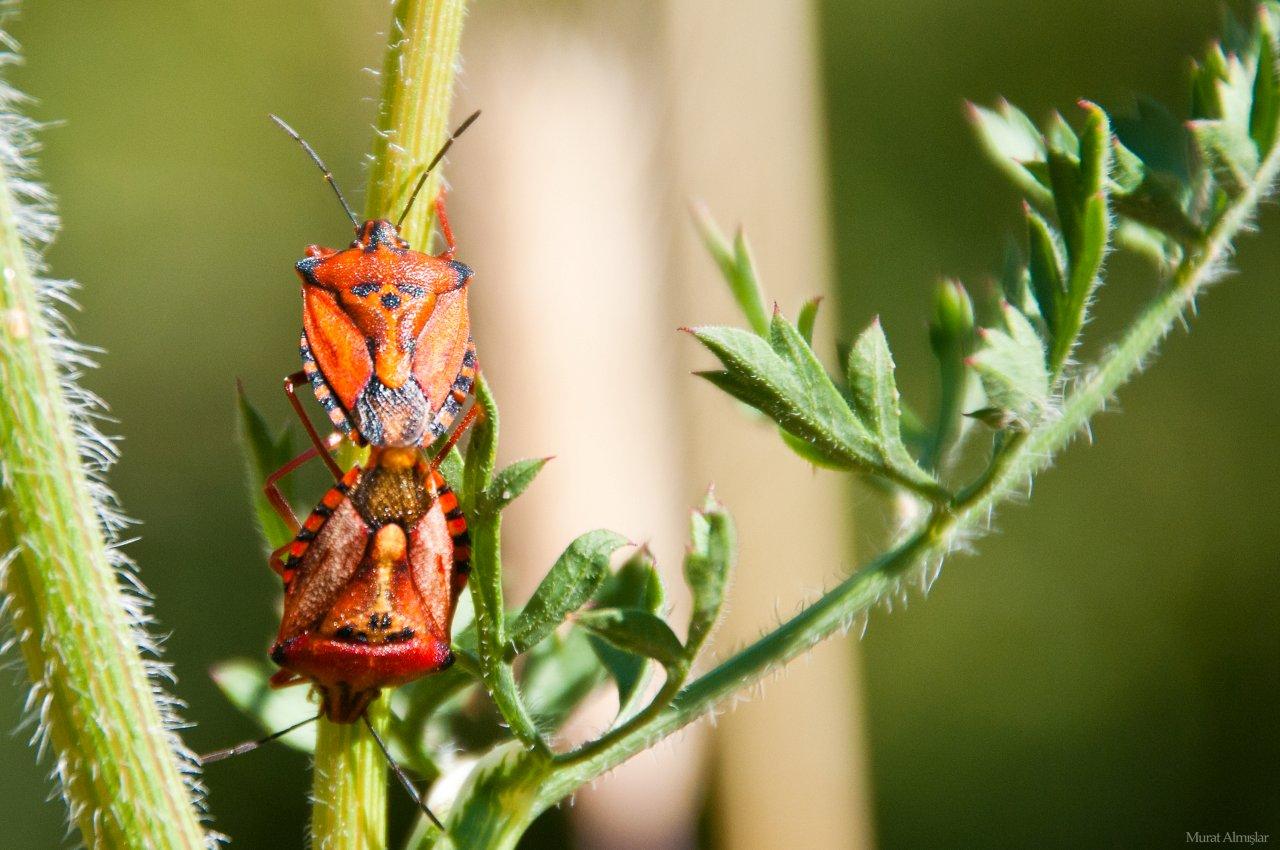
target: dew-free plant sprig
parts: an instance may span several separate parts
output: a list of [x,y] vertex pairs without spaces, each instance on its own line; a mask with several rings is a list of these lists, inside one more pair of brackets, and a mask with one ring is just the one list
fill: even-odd
[[[75,284],[47,278],[42,254],[58,229],[49,194],[33,177],[36,125],[20,113],[24,98],[0,80],[0,564],[4,617],[30,683],[27,706],[35,731],[32,744],[53,763],[53,778],[85,846],[121,848],[201,848],[207,844],[199,813],[202,793],[194,760],[175,734],[177,702],[165,692],[160,680],[171,678],[151,634],[145,591],[121,548],[120,531],[128,524],[103,478],[116,456],[116,444],[97,429],[104,405],[79,385],[79,373],[92,366],[93,349],[73,340],[63,315]],[[0,31],[0,68],[19,61],[15,43]]]
[[[441,467],[467,510],[475,545],[470,610],[455,621],[455,667],[399,689],[386,700],[386,733],[398,758],[438,792],[430,799],[446,830],[421,819],[406,846],[440,848],[512,848],[536,816],[652,744],[696,720],[829,636],[864,622],[869,610],[896,597],[915,576],[927,587],[948,554],[987,531],[994,508],[1018,495],[1147,361],[1203,289],[1222,274],[1227,255],[1273,187],[1279,165],[1274,37],[1280,5],[1266,3],[1250,28],[1234,27],[1231,43],[1213,47],[1193,71],[1191,118],[1183,123],[1146,101],[1133,117],[1113,116],[1090,102],[1039,127],[1008,103],[970,109],[981,142],[1026,195],[1026,228],[1020,254],[1002,275],[1000,296],[977,303],[959,282],[945,281],[937,288],[929,336],[943,388],[933,415],[923,419],[900,397],[888,335],[876,319],[840,350],[838,369],[830,372],[814,347],[815,298],[792,319],[768,304],[743,234],[727,240],[703,213],[697,223],[748,327],[693,327],[689,332],[717,358],[721,368],[699,374],[770,420],[804,462],[863,476],[919,507],[887,550],[747,648],[694,673],[730,589],[736,534],[728,512],[711,495],[693,514],[684,571],[694,605],[688,621],[672,623],[665,606],[666,593],[649,553],[608,530],[588,532],[569,544],[524,606],[511,606],[503,590],[501,511],[535,483],[543,458],[497,468],[498,403],[482,381],[475,390],[485,415],[463,453],[452,453]],[[1096,361],[1079,360],[1094,294],[1105,281],[1107,259],[1114,251],[1135,251],[1155,260],[1159,290]],[[601,686],[615,690],[619,708],[613,723],[595,740],[566,744],[559,730],[574,708]],[[265,686],[267,666],[241,663],[221,671],[226,691],[269,727],[279,724],[282,696],[252,702]],[[373,770],[352,805],[382,806]],[[327,847],[367,846],[335,830]],[[256,446],[255,457],[272,454],[269,434]],[[317,763],[333,754],[321,735]]]

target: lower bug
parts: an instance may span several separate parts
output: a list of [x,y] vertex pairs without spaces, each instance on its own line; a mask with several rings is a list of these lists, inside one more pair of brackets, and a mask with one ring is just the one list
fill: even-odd
[[354,467],[326,494],[301,527],[294,541],[272,556],[272,565],[285,582],[284,615],[270,657],[282,668],[271,681],[275,687],[310,681],[320,693],[323,712],[332,722],[347,723],[357,720],[383,687],[396,686],[448,667],[452,662],[450,631],[455,604],[469,573],[470,548],[465,519],[455,496],[437,470],[432,470],[415,449],[374,448],[367,468]]
[[364,712],[384,687],[396,687],[452,665],[451,628],[455,606],[470,572],[470,544],[466,521],[456,497],[441,474],[423,459],[417,448],[373,448],[366,466],[355,466],[339,479],[300,526],[286,503],[282,512],[297,530],[294,540],[271,555],[270,564],[283,580],[285,597],[281,627],[269,655],[282,668],[269,680],[273,688],[310,683],[320,695],[320,714],[261,739],[201,757],[205,764],[252,750],[322,716],[337,724],[364,721],[403,785],[437,826],[441,826],[390,753]]

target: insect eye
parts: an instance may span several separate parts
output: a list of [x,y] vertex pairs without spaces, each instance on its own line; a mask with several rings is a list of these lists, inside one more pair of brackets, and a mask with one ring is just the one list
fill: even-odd
[[371,294],[377,291],[381,288],[378,283],[361,283],[351,287],[350,292],[359,297],[363,297]]
[[397,289],[406,296],[413,298],[422,297],[425,293],[425,289],[415,284],[396,284]]

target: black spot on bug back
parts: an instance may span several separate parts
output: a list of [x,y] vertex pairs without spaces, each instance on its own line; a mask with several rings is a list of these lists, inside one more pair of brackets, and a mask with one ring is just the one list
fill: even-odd
[[374,282],[363,282],[351,287],[350,291],[354,296],[363,297],[369,295],[377,291],[381,288],[381,284]]
[[295,267],[299,273],[305,277],[310,283],[315,283],[314,274],[314,270],[321,263],[321,258],[317,257],[307,257],[296,262]]
[[386,309],[391,310],[400,306],[401,300],[399,296],[393,293],[386,293],[381,296],[380,301],[381,303]]
[[450,265],[458,275],[458,284],[459,288],[465,285],[469,279],[474,273],[472,269],[459,261],[453,260]]

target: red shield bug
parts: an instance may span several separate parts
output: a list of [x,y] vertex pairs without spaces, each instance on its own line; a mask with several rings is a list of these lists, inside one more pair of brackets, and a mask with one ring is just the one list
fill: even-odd
[[428,465],[416,448],[373,448],[367,468],[355,466],[327,492],[299,529],[294,540],[272,554],[270,564],[284,581],[285,600],[281,627],[269,655],[282,668],[269,681],[274,688],[310,682],[320,695],[321,714],[261,739],[201,757],[204,764],[247,752],[322,716],[336,723],[351,723],[363,719],[401,782],[433,821],[440,826],[367,718],[366,709],[383,688],[399,686],[452,665],[451,628],[456,602],[469,576],[470,546],[466,521],[455,496],[439,472]]
[[[356,230],[356,238],[346,250],[310,245],[296,267],[302,282],[304,309],[300,350],[305,369],[286,378],[284,388],[315,446],[307,457],[327,452],[293,393],[297,385],[307,381],[336,429],[361,444],[396,447],[426,447],[449,432],[473,387],[478,365],[471,333],[467,289],[472,270],[454,259],[455,243],[440,192],[435,201],[437,220],[447,247],[437,255],[412,250],[399,231],[428,175],[480,113],[475,112],[458,127],[427,166],[396,223],[378,218],[360,224],[326,166],[307,142],[275,115],[271,118],[304,148],[329,182]],[[469,414],[451,436],[453,443],[472,420]],[[341,470],[327,460],[336,477]]]
[[275,687],[308,681],[320,692],[323,714],[335,723],[355,722],[382,688],[397,686],[448,667],[452,662],[450,631],[455,604],[469,573],[470,547],[466,523],[456,498],[438,471],[431,470],[415,449],[374,448],[368,468],[354,467],[326,494],[301,527],[294,541],[272,557],[272,565],[285,581],[284,615],[270,657],[283,668],[271,681]]

